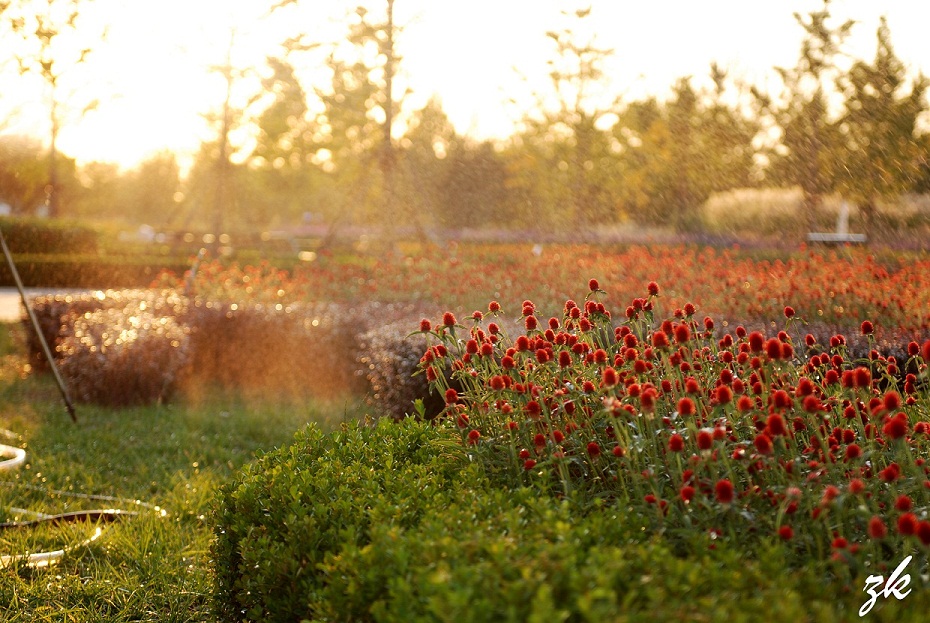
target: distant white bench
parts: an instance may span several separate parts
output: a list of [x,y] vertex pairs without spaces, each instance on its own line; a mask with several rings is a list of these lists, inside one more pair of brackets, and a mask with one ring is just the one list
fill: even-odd
[[867,242],[867,236],[863,234],[848,233],[849,205],[844,201],[841,205],[837,221],[836,231],[832,232],[808,233],[807,238],[808,242],[814,243],[831,244],[863,244]]

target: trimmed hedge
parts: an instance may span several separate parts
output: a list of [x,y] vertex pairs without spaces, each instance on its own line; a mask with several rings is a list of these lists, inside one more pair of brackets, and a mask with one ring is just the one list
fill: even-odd
[[[176,392],[193,399],[213,390],[229,391],[268,400],[306,396],[329,397],[350,393],[363,393],[382,378],[380,369],[359,366],[359,361],[368,356],[360,337],[381,321],[390,326],[413,326],[419,316],[408,305],[368,303],[364,305],[310,304],[271,305],[188,299],[171,290],[110,290],[98,292],[36,296],[31,303],[46,339],[63,369],[70,389],[78,400],[114,405],[164,400]],[[141,349],[123,343],[106,345],[109,338],[139,321],[172,328],[168,332],[145,333]],[[30,362],[37,371],[48,368],[32,323],[25,322]],[[422,395],[415,393],[400,413],[412,412],[412,399]],[[398,383],[416,383],[421,377],[411,379],[397,378]],[[110,357],[133,365],[115,367]],[[420,355],[414,354],[411,366],[415,367]],[[153,391],[164,384],[166,391]],[[426,392],[425,382],[418,390]]]
[[173,395],[189,359],[189,330],[170,317],[156,316],[138,303],[121,309],[102,309],[87,313],[75,319],[70,334],[60,341],[59,349],[63,355],[59,370],[74,400],[114,406],[124,406],[162,402]]
[[[468,466],[464,455],[447,452],[442,438],[426,425],[393,426],[386,419],[375,429],[353,424],[326,437],[313,426],[297,434],[295,445],[265,455],[245,469],[235,481],[221,488],[222,506],[218,509],[215,547],[217,605],[224,620],[297,620],[322,616],[330,596],[326,576],[318,572],[319,565],[332,564],[344,547],[363,548],[371,542],[371,530],[376,526],[392,526],[399,530],[414,528],[429,511],[448,506],[457,497],[454,475]],[[348,611],[339,616],[339,620],[352,620]]]
[[44,253],[67,254],[97,254],[100,237],[99,232],[90,227],[73,222],[21,217],[0,217],[0,229],[12,253],[17,254],[40,254]]
[[[73,288],[134,288],[147,287],[165,269],[181,275],[191,267],[186,259],[175,258],[136,256],[56,255],[16,255],[14,259],[21,278],[26,287]],[[0,261],[0,286],[12,287],[15,283],[6,261]]]
[[[841,566],[818,560],[803,568],[791,568],[782,545],[771,540],[757,547],[755,554],[714,546],[706,535],[696,534],[689,551],[673,551],[669,542],[644,530],[642,520],[607,502],[585,509],[527,488],[508,490],[499,486],[440,427],[410,420],[398,424],[383,419],[376,428],[352,425],[326,436],[313,427],[297,434],[294,444],[260,457],[220,491],[214,529],[215,601],[218,616],[225,621],[445,621],[459,623],[495,621],[625,621],[686,620],[780,621],[853,619],[864,598],[862,578],[843,577]],[[915,590],[902,605],[890,600],[880,605],[882,616],[915,620],[930,601],[930,593]]]

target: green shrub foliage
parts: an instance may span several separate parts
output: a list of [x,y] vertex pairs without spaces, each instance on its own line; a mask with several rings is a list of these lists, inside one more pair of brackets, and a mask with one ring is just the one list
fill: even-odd
[[[460,623],[496,621],[620,621],[693,620],[697,611],[709,620],[851,620],[862,602],[861,581],[850,578],[836,561],[812,560],[806,566],[790,568],[788,547],[771,538],[752,556],[738,547],[697,532],[686,549],[648,527],[649,520],[626,506],[597,502],[587,508],[529,487],[507,488],[460,445],[448,443],[449,431],[438,425],[408,419],[396,424],[385,419],[373,428],[353,424],[326,436],[313,427],[297,434],[293,445],[262,456],[220,491],[215,518],[215,603],[221,621],[440,621]],[[904,607],[911,609],[928,600],[916,590]]]
[[15,254],[40,254],[45,253],[68,254],[97,254],[100,235],[97,231],[89,227],[70,222],[35,218],[18,218],[0,217],[0,228],[11,251]]
[[[394,529],[398,535],[416,528],[424,517],[450,505],[457,495],[467,463],[463,455],[424,423],[398,427],[385,420],[373,429],[353,424],[326,437],[313,427],[298,434],[293,445],[261,457],[221,491],[222,501],[216,517],[217,603],[225,620],[295,620],[324,617],[345,620],[354,619],[347,611],[338,616],[330,610],[339,591],[320,568],[339,564],[341,555],[356,555],[372,545],[373,530]],[[351,589],[368,593],[373,600],[388,587],[368,584]]]

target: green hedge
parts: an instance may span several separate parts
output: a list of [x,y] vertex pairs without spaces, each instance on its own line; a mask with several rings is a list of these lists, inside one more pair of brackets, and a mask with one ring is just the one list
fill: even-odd
[[[148,287],[162,270],[168,270],[180,275],[191,267],[188,259],[139,256],[53,255],[14,255],[18,272],[26,287],[73,288],[133,288]],[[0,286],[11,287],[15,283],[5,259],[0,262]]]
[[[327,436],[312,428],[298,434],[292,446],[264,455],[221,490],[215,519],[215,601],[220,619],[227,621],[446,621],[450,622],[719,620],[736,621],[854,620],[865,597],[863,579],[844,576],[844,566],[821,560],[803,568],[789,568],[787,554],[777,542],[764,543],[754,554],[716,546],[708,535],[695,533],[688,551],[673,551],[660,534],[646,533],[643,521],[608,503],[584,510],[531,489],[506,490],[496,485],[440,427],[408,420],[398,423],[382,420],[376,428],[351,425]],[[916,589],[904,602],[884,598],[872,613],[876,620],[919,620],[930,601],[930,592]]]
[[33,218],[22,218],[0,217],[0,228],[11,251],[15,254],[97,254],[100,239],[99,232],[90,227],[72,222]]

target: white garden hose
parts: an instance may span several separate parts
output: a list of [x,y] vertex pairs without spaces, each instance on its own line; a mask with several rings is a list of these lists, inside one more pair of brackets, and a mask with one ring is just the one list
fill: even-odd
[[[45,523],[66,523],[76,521],[110,521],[127,516],[135,516],[137,513],[111,509],[72,512],[58,515],[49,515],[23,509],[10,508],[11,511],[21,514],[28,514],[38,518],[30,521],[16,522],[0,524],[0,528],[19,528],[30,527]],[[0,569],[15,564],[22,564],[35,568],[48,566],[57,562],[67,553],[77,548],[87,546],[99,538],[103,532],[102,526],[97,525],[92,535],[81,542],[65,548],[53,551],[7,555],[0,555]],[[0,444],[0,457],[7,457],[0,461],[0,472],[20,467],[25,461],[26,451],[20,448]],[[103,499],[117,501],[126,501],[106,496],[94,496],[61,492],[62,494],[93,499]],[[166,513],[162,509],[139,502],[134,503],[159,512],[163,517]]]

